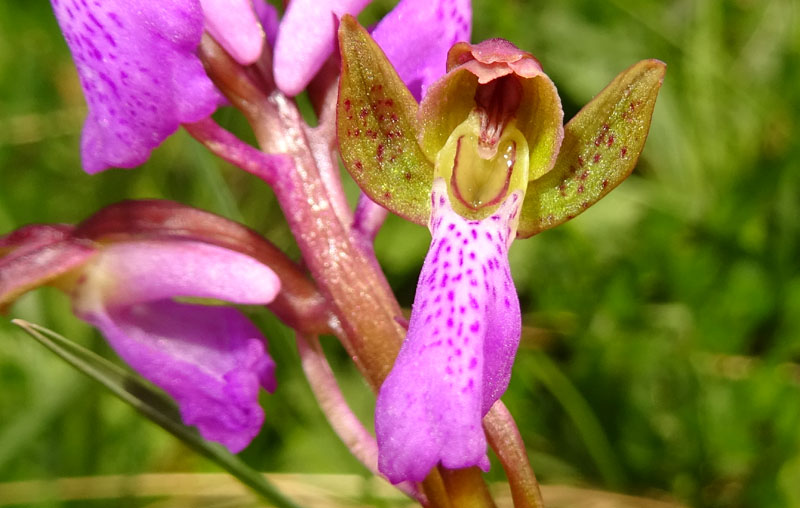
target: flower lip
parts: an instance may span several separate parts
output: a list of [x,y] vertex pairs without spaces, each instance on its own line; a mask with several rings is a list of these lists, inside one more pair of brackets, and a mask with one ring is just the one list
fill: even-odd
[[375,426],[379,449],[379,470],[392,482],[421,481],[437,463],[449,468],[479,467],[487,472],[489,465],[481,419],[507,388],[521,332],[520,306],[508,265],[508,248],[514,237],[523,194],[518,190],[510,193],[494,214],[483,220],[467,220],[451,207],[445,180],[438,177],[434,182],[431,197],[432,214],[429,224],[432,240],[418,283],[406,339],[391,372],[382,385],[377,398]]

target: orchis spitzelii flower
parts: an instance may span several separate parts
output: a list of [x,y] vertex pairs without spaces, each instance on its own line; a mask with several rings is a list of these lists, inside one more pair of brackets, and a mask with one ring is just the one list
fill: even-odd
[[176,400],[184,423],[197,426],[202,436],[225,445],[231,452],[239,452],[258,434],[265,416],[258,402],[259,388],[275,391],[275,364],[267,353],[265,337],[240,311],[232,308],[174,301],[178,297],[209,298],[241,304],[260,305],[272,303],[280,289],[280,281],[272,270],[255,259],[223,245],[211,235],[240,230],[240,226],[199,211],[167,204],[172,218],[183,217],[181,224],[159,226],[157,230],[114,232],[108,229],[109,222],[123,214],[127,221],[164,212],[166,206],[159,202],[128,202],[104,210],[77,227],[62,225],[32,225],[0,238],[0,307],[6,305],[24,292],[49,283],[70,294],[75,315],[98,328],[122,359]]
[[380,389],[376,410],[376,431],[380,449],[380,469],[391,481],[421,481],[437,463],[451,469],[478,466],[487,471],[486,439],[480,422],[507,387],[521,332],[520,308],[508,265],[508,248],[516,236],[526,237],[578,215],[628,176],[642,147],[664,68],[659,61],[643,61],[623,74],[568,125],[565,141],[560,98],[535,57],[498,38],[474,45],[459,42],[450,50],[447,62],[448,73],[430,87],[419,108],[376,44],[352,18],[344,18],[340,31],[343,65],[338,111],[340,150],[350,174],[371,198],[395,213],[429,227],[433,238],[420,276],[406,339],[393,369]]

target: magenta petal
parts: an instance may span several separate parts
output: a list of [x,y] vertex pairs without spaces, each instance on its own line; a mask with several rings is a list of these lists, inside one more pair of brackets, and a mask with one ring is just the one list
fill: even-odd
[[177,401],[184,423],[197,426],[204,438],[221,443],[234,454],[246,447],[258,433],[265,417],[258,401],[259,386],[271,391],[275,389],[274,363],[265,350],[265,340],[258,330],[238,311],[230,308],[193,305],[163,300],[129,306],[96,310],[78,314],[81,318],[99,328],[120,357],[144,377],[163,389]]
[[274,72],[276,84],[281,91],[290,96],[296,95],[304,89],[331,53],[335,45],[336,19],[347,13],[357,15],[371,0],[292,0],[289,4],[280,25],[275,45],[274,60]]
[[433,239],[420,276],[407,336],[393,368],[379,392],[376,410],[376,430],[379,447],[379,468],[393,484],[404,480],[421,481],[438,462],[448,468],[461,468],[478,465],[487,471],[486,441],[480,420],[506,389],[521,332],[521,317],[518,299],[511,277],[507,257],[508,247],[514,234],[521,198],[519,191],[510,195],[495,214],[481,221],[466,220],[451,209],[444,180],[439,179],[433,186],[431,227]]
[[262,50],[264,38],[264,31],[259,20],[256,16],[252,0],[200,0],[208,31],[236,61],[243,65],[249,65],[258,60]]
[[74,0],[51,0],[54,11],[74,59],[89,108],[82,136],[82,156],[84,169],[91,174],[113,167],[134,167],[146,161],[151,151],[178,128],[179,123],[200,121],[213,112],[220,98],[195,53],[203,32],[203,16],[197,1],[171,0],[152,2],[141,0],[106,0],[102,2],[89,2]]
[[[82,284],[93,290],[98,289],[104,293],[98,298],[110,306],[119,306],[174,297],[190,297],[213,298],[241,304],[265,304],[272,301],[280,288],[280,280],[270,268],[243,254],[220,247],[195,241],[152,241],[122,242],[107,246],[97,258],[89,276]],[[97,282],[103,279],[110,281],[105,284]],[[87,301],[89,307],[96,305],[91,301]],[[79,291],[86,290],[80,286]]]
[[421,100],[428,86],[446,73],[447,53],[454,43],[462,41],[469,42],[471,31],[471,2],[467,0],[403,0],[376,27],[372,35],[417,100]]

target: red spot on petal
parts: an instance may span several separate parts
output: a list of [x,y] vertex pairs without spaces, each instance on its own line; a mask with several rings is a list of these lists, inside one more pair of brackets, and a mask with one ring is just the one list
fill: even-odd
[[625,146],[623,146],[620,150],[620,155],[621,157],[625,157],[627,154],[628,148]]
[[582,156],[578,156],[578,162],[579,166],[583,167],[584,163],[584,160]]
[[599,153],[595,153],[597,154],[594,154],[593,159],[592,159],[594,163],[598,163],[601,159],[601,155]]
[[607,146],[610,147],[613,145],[615,139],[613,133],[611,136],[610,134],[607,142]]
[[583,181],[584,180],[586,180],[589,175],[589,170],[585,171],[580,175],[579,179]]
[[352,104],[350,99],[345,99],[344,102],[344,106],[346,111],[349,112],[351,108]]
[[355,160],[353,163],[353,165],[357,171],[361,172],[362,170],[363,172],[363,165],[361,161],[359,160]]
[[578,186],[577,191],[578,194],[582,194],[584,192],[585,188],[583,184],[582,184]]
[[378,162],[382,162],[383,161],[384,149],[384,145],[380,143],[377,147],[376,151],[376,155]]
[[608,185],[609,183],[607,179],[603,179],[601,183],[602,188],[605,189]]
[[601,133],[595,140],[594,142],[595,146],[600,146],[601,143],[603,143],[605,135]]

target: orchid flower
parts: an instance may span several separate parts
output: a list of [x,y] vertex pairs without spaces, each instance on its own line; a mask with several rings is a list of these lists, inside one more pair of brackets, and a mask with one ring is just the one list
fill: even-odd
[[137,372],[164,390],[177,401],[183,421],[188,425],[195,425],[206,439],[219,442],[235,453],[247,446],[260,430],[265,415],[258,402],[258,391],[262,387],[271,392],[275,389],[274,364],[266,349],[266,341],[257,328],[239,311],[230,307],[204,305],[174,300],[178,298],[218,299],[240,304],[264,305],[272,301],[280,289],[280,281],[272,270],[249,256],[214,244],[194,239],[165,237],[161,235],[102,244],[80,237],[70,226],[29,226],[0,239],[0,282],[0,305],[7,304],[24,292],[44,284],[55,285],[70,294],[75,314],[101,331],[113,349]]
[[659,61],[644,61],[626,70],[564,128],[560,99],[553,84],[535,57],[497,38],[476,45],[457,43],[447,56],[447,74],[429,87],[420,106],[378,46],[352,17],[344,17],[340,30],[342,72],[338,109],[339,146],[346,167],[364,192],[385,208],[429,228],[433,238],[421,272],[405,342],[378,395],[375,420],[379,451],[379,469],[393,482],[422,480],[437,463],[447,468],[489,467],[481,420],[506,389],[521,332],[520,308],[508,265],[508,248],[515,237],[527,237],[574,217],[602,197],[630,173],[643,146],[664,68]]
[[87,102],[89,111],[82,134],[81,147],[83,166],[88,173],[96,173],[111,167],[134,167],[146,162],[151,151],[176,130],[180,124],[199,121],[213,113],[222,98],[206,74],[196,52],[205,27],[235,59],[244,64],[252,63],[259,57],[265,35],[249,0],[170,0],[151,2],[146,0],[89,2],[76,0],[52,0],[53,9],[74,59]]

